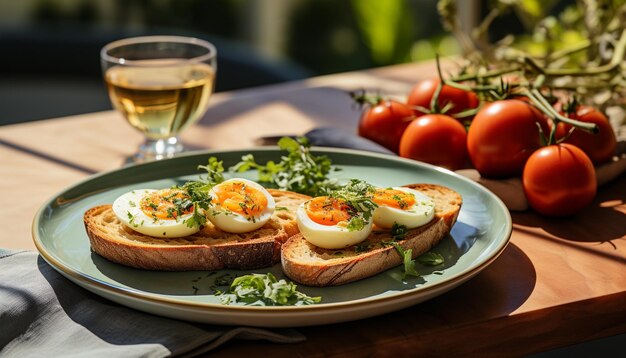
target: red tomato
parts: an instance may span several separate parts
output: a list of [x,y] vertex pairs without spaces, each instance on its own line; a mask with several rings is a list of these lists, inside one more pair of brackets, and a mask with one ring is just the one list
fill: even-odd
[[441,114],[428,114],[417,118],[409,124],[401,138],[399,154],[403,157],[421,161],[454,170],[464,167],[467,164],[466,133],[465,127],[455,119],[449,116]]
[[523,172],[522,181],[525,194],[530,206],[541,214],[552,216],[568,216],[576,213],[591,203],[595,196],[597,188],[596,177],[593,164],[587,155],[579,148],[571,144],[561,143],[540,148],[529,157]]
[[[578,147],[584,151],[594,163],[599,164],[609,161],[615,153],[617,145],[616,137],[612,127],[607,117],[601,112],[590,106],[581,105],[576,107],[575,113],[566,114],[568,117],[582,122],[595,123],[599,128],[599,132],[594,134],[581,130],[575,129],[565,141]],[[572,127],[571,125],[561,122],[557,125],[556,138],[561,138],[568,134]]]
[[358,129],[358,134],[379,144],[398,154],[398,148],[401,136],[406,128],[414,117],[414,113],[410,107],[404,104],[394,100],[383,100],[366,110],[361,117]]
[[472,92],[467,92],[468,96],[468,109],[478,108],[476,107],[478,107],[480,103],[480,99],[478,97],[476,93]]
[[[465,91],[448,85],[444,85],[439,95],[438,102],[440,109],[443,109],[448,103],[452,104],[452,108],[446,113],[451,114],[456,114],[471,108],[476,108],[478,104],[478,99],[474,93]],[[414,86],[408,96],[407,103],[412,106],[418,106],[430,109],[431,100],[440,82],[439,78],[434,78],[426,79],[419,82]],[[416,109],[415,112],[417,116],[423,115],[425,113]]]
[[501,178],[521,175],[527,159],[535,150],[541,146],[541,138],[537,123],[541,124],[542,128],[547,132],[547,124],[543,115],[536,109],[527,103],[519,100],[510,99],[492,102],[481,108],[472,121],[468,133],[467,141],[469,158],[474,166],[483,177]]

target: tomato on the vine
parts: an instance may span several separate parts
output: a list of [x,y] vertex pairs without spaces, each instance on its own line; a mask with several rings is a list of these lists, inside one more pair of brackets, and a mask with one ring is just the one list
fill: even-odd
[[[582,105],[577,105],[573,111],[565,111],[563,114],[570,118],[583,122],[594,123],[598,126],[599,131],[596,135],[582,130],[576,129],[563,141],[572,144],[583,150],[595,164],[600,164],[609,161],[615,153],[617,145],[616,137],[612,127],[607,117],[600,111],[590,106]],[[570,131],[572,126],[561,121],[557,126],[556,131],[556,139],[565,137]]]
[[[449,114],[456,114],[478,106],[478,99],[475,93],[467,91],[444,84],[441,91],[437,102],[440,110],[447,106],[452,106],[446,113]],[[419,106],[427,109],[431,109],[431,101],[436,90],[440,83],[440,79],[436,77],[420,81],[413,87],[408,96],[407,103],[412,106]],[[415,109],[415,114],[418,116],[425,114],[422,110]]]
[[401,157],[410,158],[454,170],[464,167],[467,163],[466,132],[465,127],[457,120],[447,115],[441,114],[428,114],[419,117],[411,122],[404,132],[400,141],[399,153]]
[[467,145],[469,157],[473,165],[483,177],[500,178],[517,176],[521,175],[528,157],[542,144],[541,135],[538,125],[547,133],[548,128],[545,117],[535,108],[526,102],[513,99],[492,102],[481,108],[474,117],[469,128],[467,138]]
[[594,199],[597,188],[595,170],[593,164],[587,155],[579,148],[571,144],[561,143],[540,148],[531,155],[525,166],[522,177],[523,188],[530,206],[539,213],[550,216],[566,216],[574,214],[590,204]]
[[381,99],[378,103],[368,108],[361,116],[358,128],[358,134],[379,144],[398,154],[400,139],[405,129],[414,117],[413,110],[405,104],[394,100],[389,100]]

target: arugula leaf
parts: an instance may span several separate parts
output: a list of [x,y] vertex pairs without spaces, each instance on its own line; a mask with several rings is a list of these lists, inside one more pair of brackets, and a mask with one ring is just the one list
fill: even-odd
[[436,266],[441,264],[445,261],[443,256],[441,254],[433,252],[427,252],[416,259],[420,264],[428,266]]
[[288,282],[283,279],[279,280],[271,273],[265,274],[251,274],[238,277],[233,280],[227,292],[222,293],[222,303],[227,304],[234,301],[250,305],[266,305],[270,306],[285,305],[309,305],[321,302],[321,297],[311,297],[301,292],[297,291],[297,285],[292,282]]
[[254,169],[258,171],[259,182],[272,183],[279,189],[292,191],[312,196],[319,196],[331,190],[337,189],[339,186],[337,182],[328,178],[330,172],[337,169],[332,167],[332,161],[325,155],[316,156],[310,153],[310,143],[306,137],[299,137],[295,138],[283,137],[278,142],[278,146],[283,150],[287,151],[287,155],[281,157],[281,162],[268,161],[265,165],[257,163],[252,154],[244,155],[239,163],[229,168],[229,171],[242,172]]
[[404,266],[404,270],[403,279],[405,279],[409,276],[419,277],[420,275],[415,269],[415,262],[412,258],[412,249],[403,249],[397,242],[393,241],[389,244],[393,245],[403,259]]

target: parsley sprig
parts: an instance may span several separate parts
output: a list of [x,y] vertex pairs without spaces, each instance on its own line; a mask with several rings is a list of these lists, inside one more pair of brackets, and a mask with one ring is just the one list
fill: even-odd
[[408,228],[406,226],[394,223],[390,233],[393,240],[383,242],[384,245],[390,245],[394,247],[403,260],[404,267],[403,280],[410,276],[420,277],[419,273],[415,270],[416,262],[426,266],[436,266],[442,264],[444,261],[444,257],[438,253],[430,251],[423,254],[415,259],[412,259],[412,249],[404,249],[396,240],[403,240],[406,236],[408,232]]
[[405,279],[409,276],[419,277],[420,275],[415,268],[416,261],[412,259],[412,249],[404,249],[401,245],[394,241],[390,242],[390,243],[399,253],[403,260],[404,268],[403,279]]
[[287,155],[281,157],[281,162],[268,161],[265,165],[257,163],[253,155],[249,154],[242,156],[242,161],[228,169],[237,172],[242,172],[253,169],[258,170],[259,181],[274,184],[277,188],[296,192],[312,196],[320,196],[331,190],[337,189],[339,185],[336,181],[328,178],[330,172],[337,169],[333,167],[330,159],[324,155],[314,156],[310,151],[310,143],[306,137],[283,137],[277,142],[280,149],[287,151]]
[[332,198],[343,200],[351,209],[351,218],[348,223],[347,227],[349,231],[355,231],[362,230],[370,220],[373,212],[378,206],[373,200],[373,196],[375,191],[375,187],[365,181],[358,179],[351,179],[348,183],[339,189],[333,190],[327,194]]
[[229,304],[233,301],[250,305],[282,306],[283,305],[309,305],[321,302],[321,297],[311,297],[301,292],[297,291],[297,285],[292,282],[288,282],[283,279],[279,280],[271,273],[265,274],[251,274],[238,277],[233,280],[229,287],[228,291],[221,293],[223,304]]
[[193,206],[193,215],[185,222],[188,227],[201,226],[205,225],[207,220],[204,211],[209,209],[212,205],[212,198],[209,193],[210,189],[214,186],[224,181],[223,171],[224,172],[223,162],[214,157],[209,157],[207,165],[199,165],[197,169],[202,169],[207,171],[207,177],[201,177],[196,181],[191,181],[187,182],[181,186],[174,187],[184,191],[190,196],[190,200]]

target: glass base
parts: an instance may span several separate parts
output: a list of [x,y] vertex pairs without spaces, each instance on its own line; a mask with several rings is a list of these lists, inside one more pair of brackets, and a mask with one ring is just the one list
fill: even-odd
[[170,158],[171,158],[183,152],[184,150],[182,143],[178,137],[174,136],[169,138],[156,140],[148,139],[139,147],[139,151],[131,158],[134,163],[139,163]]

